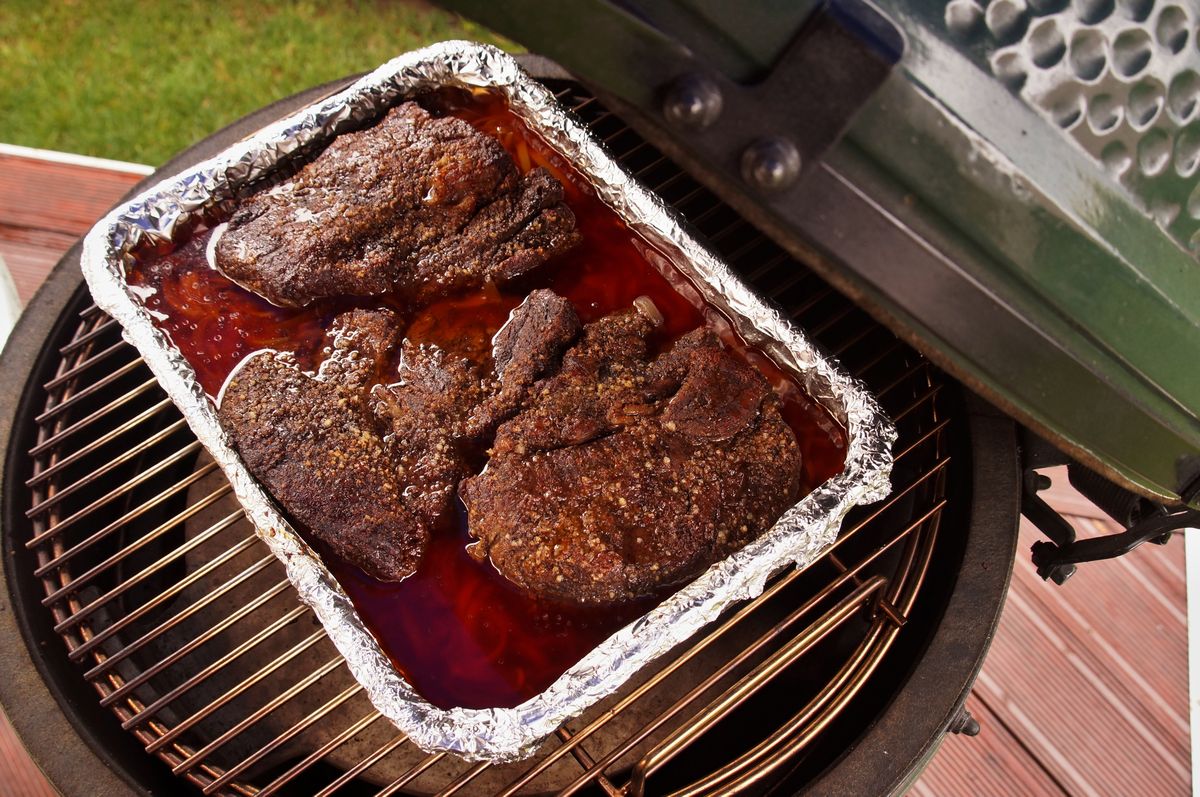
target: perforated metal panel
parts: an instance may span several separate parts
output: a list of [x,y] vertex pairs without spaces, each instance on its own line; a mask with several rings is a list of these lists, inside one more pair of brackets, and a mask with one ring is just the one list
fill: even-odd
[[1143,0],[999,0],[950,0],[943,11],[946,30],[981,67],[988,69],[1013,92],[1046,115],[1106,169],[1137,199],[1173,237],[1194,250],[1200,247],[1200,189],[1196,177],[1200,159],[1200,42],[1197,38],[1198,12],[1186,4]]

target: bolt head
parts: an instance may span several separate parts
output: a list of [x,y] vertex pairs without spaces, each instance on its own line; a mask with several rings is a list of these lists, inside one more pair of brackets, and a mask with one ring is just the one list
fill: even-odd
[[718,119],[723,107],[723,99],[719,86],[711,79],[703,75],[690,74],[679,77],[670,84],[665,93],[663,103],[663,113],[667,120],[676,127],[698,130],[708,127]]
[[799,151],[790,140],[780,137],[771,137],[754,142],[743,152],[741,160],[741,169],[743,177],[748,184],[760,190],[770,192],[780,192],[792,186],[799,177],[802,163]]

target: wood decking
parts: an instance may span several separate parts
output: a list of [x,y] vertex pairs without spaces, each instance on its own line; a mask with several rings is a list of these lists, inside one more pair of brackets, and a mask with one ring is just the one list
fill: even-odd
[[[922,796],[1061,794],[1076,795],[1185,795],[1191,790],[1184,549],[1181,539],[1163,547],[1147,545],[1122,559],[1085,565],[1063,588],[1040,581],[1029,562],[1028,548],[1039,535],[1024,527],[1013,583],[1000,628],[968,706],[983,728],[978,738],[950,737],[910,793]],[[21,299],[27,300],[62,253],[142,175],[113,168],[86,167],[0,152],[0,254],[10,267]],[[0,715],[0,795],[53,795]],[[1065,474],[1055,474],[1049,502],[1068,515],[1083,535],[1110,533],[1115,526],[1066,485]]]

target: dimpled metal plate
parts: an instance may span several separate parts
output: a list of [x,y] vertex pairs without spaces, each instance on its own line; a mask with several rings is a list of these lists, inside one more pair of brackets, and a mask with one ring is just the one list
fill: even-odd
[[1183,1],[1139,0],[950,0],[944,6],[944,23],[951,38],[964,52],[1071,137],[1100,164],[1178,241],[1200,255],[1200,182],[1196,180],[1200,159],[1200,43],[1197,33],[1200,13]]

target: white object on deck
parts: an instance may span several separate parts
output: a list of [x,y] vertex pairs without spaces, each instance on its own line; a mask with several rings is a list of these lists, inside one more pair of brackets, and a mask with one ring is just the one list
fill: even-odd
[[9,334],[22,310],[22,306],[10,273],[4,260],[0,256],[0,351],[2,351]]

